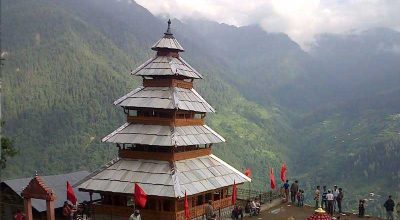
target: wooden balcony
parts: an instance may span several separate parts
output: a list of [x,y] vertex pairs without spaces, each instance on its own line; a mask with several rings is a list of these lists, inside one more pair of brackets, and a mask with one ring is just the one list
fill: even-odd
[[170,118],[153,117],[143,116],[127,116],[127,122],[132,123],[140,124],[153,125],[175,126],[199,126],[204,125],[204,118],[174,118],[176,119]]
[[177,87],[187,89],[192,89],[193,87],[193,82],[188,82],[183,80],[173,79],[144,79],[143,82],[143,86],[146,87]]
[[203,156],[210,155],[212,152],[211,148],[202,148],[202,149],[180,152],[151,152],[141,151],[123,150],[119,150],[119,157],[123,158],[140,159],[145,159],[150,160],[152,159],[166,161],[175,161],[198,157]]

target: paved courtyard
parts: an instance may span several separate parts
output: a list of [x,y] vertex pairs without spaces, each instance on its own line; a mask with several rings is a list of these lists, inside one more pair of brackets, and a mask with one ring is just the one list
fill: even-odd
[[[281,204],[268,209],[261,212],[259,216],[248,217],[245,217],[245,219],[249,219],[280,220],[286,220],[290,217],[294,217],[294,219],[299,220],[303,220],[308,219],[306,218],[314,213],[314,208],[308,207],[304,207],[300,208],[295,206],[293,206],[286,204]],[[341,220],[355,220],[355,219],[359,220],[361,219],[354,215],[348,215],[344,216],[342,215],[340,219]],[[371,220],[381,220],[378,218],[369,218],[365,217],[364,219]]]

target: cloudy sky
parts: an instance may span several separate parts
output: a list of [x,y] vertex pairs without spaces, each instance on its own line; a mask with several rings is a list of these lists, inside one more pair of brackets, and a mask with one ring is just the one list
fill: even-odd
[[237,26],[241,26],[251,24],[258,24],[265,30],[271,32],[282,32],[286,33],[294,40],[303,46],[312,41],[315,35],[321,33],[345,33],[362,30],[375,27],[388,27],[400,31],[400,0],[150,0],[135,0],[141,5],[149,10],[156,15],[180,19],[184,21],[187,18],[204,18]]

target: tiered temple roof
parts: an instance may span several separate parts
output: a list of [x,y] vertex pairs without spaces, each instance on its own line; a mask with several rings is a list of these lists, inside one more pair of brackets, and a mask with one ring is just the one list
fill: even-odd
[[106,137],[101,141],[105,142],[127,144],[156,145],[157,146],[186,146],[207,144],[225,142],[225,139],[206,125],[198,126],[181,126],[177,127],[173,126],[149,125],[126,123]]
[[177,161],[174,163],[169,163],[168,161],[131,159],[119,159],[112,161],[108,164],[83,180],[79,187],[88,190],[117,193],[131,194],[133,189],[134,183],[139,183],[147,195],[178,198],[183,197],[185,192],[189,195],[194,195],[199,193],[233,185],[233,182],[240,183],[248,181],[248,177],[233,168],[214,155],[208,155],[200,157]]
[[114,104],[124,107],[148,108],[161,109],[175,109],[191,111],[198,112],[216,112],[194,89],[188,89],[176,87],[139,87],[115,101]]
[[[121,194],[130,197],[135,182],[152,198],[146,210],[149,219],[184,219],[180,205],[185,192],[190,198],[192,208],[197,209],[190,216],[200,218],[204,211],[205,199],[213,199],[220,208],[227,208],[232,205],[228,196],[228,188],[233,185],[251,181],[252,180],[211,153],[211,146],[216,143],[225,142],[224,138],[205,124],[205,114],[216,111],[193,88],[193,79],[201,79],[202,75],[181,58],[179,53],[184,51],[171,32],[169,20],[167,30],[164,35],[152,48],[156,52],[156,56],[146,62],[130,74],[143,77],[143,86],[133,90],[113,103],[122,107],[127,118],[127,122],[105,137],[102,141],[116,144],[119,149],[119,158],[115,159],[82,180],[75,185],[82,191],[97,192],[103,195],[106,206],[111,200],[111,205],[119,204]],[[104,205],[97,209],[102,213]],[[115,195],[112,200],[106,199],[111,196]],[[174,206],[169,205],[172,200]],[[125,212],[120,215],[127,216]]]

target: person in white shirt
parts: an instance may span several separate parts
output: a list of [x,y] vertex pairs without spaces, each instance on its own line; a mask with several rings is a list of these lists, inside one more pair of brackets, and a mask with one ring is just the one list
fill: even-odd
[[332,193],[333,193],[334,197],[333,211],[336,212],[337,200],[337,198],[339,194],[338,186],[336,185],[334,185],[334,189]]
[[334,200],[334,196],[331,190],[328,190],[327,199],[328,204],[328,208],[327,210],[328,214],[333,215],[333,210]]

